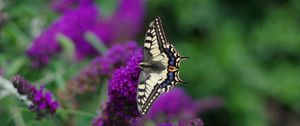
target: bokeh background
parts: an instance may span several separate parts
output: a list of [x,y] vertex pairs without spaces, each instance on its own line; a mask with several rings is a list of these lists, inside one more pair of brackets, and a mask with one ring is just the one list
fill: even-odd
[[[157,16],[161,17],[168,40],[175,45],[180,54],[191,58],[182,62],[180,76],[189,84],[179,84],[191,97],[198,100],[216,98],[222,102],[218,107],[199,113],[198,117],[202,119],[206,126],[300,126],[300,0],[247,0],[241,1],[235,0],[137,0],[143,6],[128,5],[123,11],[132,9],[132,12],[137,13],[135,17],[130,14],[121,15],[125,19],[129,18],[134,23],[126,26],[120,23],[108,23],[119,19],[111,19],[102,24],[99,29],[123,29],[109,32],[118,32],[114,40],[106,40],[121,43],[125,40],[134,40],[142,47],[145,33],[149,23]],[[60,22],[62,17],[69,11],[76,11],[79,5],[75,2],[64,6],[69,6],[71,10],[64,10],[54,5],[64,0],[49,1],[33,0],[0,0],[0,75],[9,80],[13,75],[19,74],[35,84],[46,84],[47,89],[51,90],[58,100],[60,90],[64,89],[68,80],[80,72],[96,55],[81,56],[73,58],[73,53],[69,42],[62,42],[61,53],[51,55],[51,59],[42,65],[33,64],[33,58],[29,56],[28,50],[40,35],[56,22]],[[34,120],[34,114],[24,110],[24,105],[8,95],[0,99],[0,126],[22,125],[22,119],[26,125],[64,125],[60,119],[55,123],[51,120],[44,119],[40,121]],[[95,113],[95,108],[99,107],[98,96],[88,95],[94,98],[79,111],[59,111],[58,114],[74,113],[75,117],[75,125],[89,125],[93,118],[87,115]],[[97,19],[109,19],[116,11],[121,0],[98,0],[95,4],[99,12]],[[110,47],[113,44],[95,34],[92,39],[96,37]],[[84,16],[77,22],[85,22],[88,16]],[[65,24],[70,23],[66,19]],[[48,55],[44,53],[40,55]]]

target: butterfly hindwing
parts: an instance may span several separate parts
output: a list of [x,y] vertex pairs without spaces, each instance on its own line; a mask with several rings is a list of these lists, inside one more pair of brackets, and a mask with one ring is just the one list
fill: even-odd
[[150,107],[155,99],[162,93],[162,89],[160,85],[167,77],[167,70],[165,69],[161,70],[146,69],[142,70],[139,77],[138,86],[138,91],[137,98],[139,110],[143,115],[147,112]]
[[155,80],[152,79],[158,75],[154,75],[150,76],[150,74],[143,71],[142,71],[140,75],[138,89],[138,94],[137,99],[138,105],[138,109],[143,116],[147,111],[148,111],[154,100],[158,97],[160,93],[159,89],[159,85],[157,84],[156,84]]
[[155,21],[151,22],[149,28],[146,33],[144,46],[143,57],[143,62],[139,65],[142,69],[139,78],[138,84],[137,103],[139,111],[141,115],[145,115],[148,111],[153,103],[160,94],[168,91],[172,89],[177,83],[181,81],[179,77],[179,73],[178,69],[181,58],[178,52],[176,51],[175,47],[167,42],[162,26],[161,21],[158,16]]

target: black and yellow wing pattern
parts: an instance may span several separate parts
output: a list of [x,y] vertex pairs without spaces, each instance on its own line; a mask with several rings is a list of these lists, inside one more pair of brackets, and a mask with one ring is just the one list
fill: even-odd
[[173,45],[169,43],[166,39],[162,26],[161,19],[157,16],[154,21],[151,22],[149,28],[146,33],[144,44],[143,55],[143,60],[139,65],[142,70],[140,74],[138,82],[137,99],[137,104],[139,112],[142,116],[146,115],[150,108],[153,103],[160,94],[168,91],[172,89],[178,82],[183,82],[179,77],[179,65],[181,60],[188,57],[181,57]]

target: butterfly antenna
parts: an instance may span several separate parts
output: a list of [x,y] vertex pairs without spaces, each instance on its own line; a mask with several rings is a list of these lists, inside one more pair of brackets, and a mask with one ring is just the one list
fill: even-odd
[[180,57],[182,60],[187,59],[189,59],[189,57]]
[[182,81],[182,80],[180,82],[185,84],[189,83],[186,81]]

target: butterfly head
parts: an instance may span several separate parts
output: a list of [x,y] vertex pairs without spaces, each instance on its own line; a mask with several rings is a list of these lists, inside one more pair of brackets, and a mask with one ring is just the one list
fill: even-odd
[[179,70],[177,67],[173,66],[169,66],[168,69],[168,71],[173,72],[175,72]]
[[139,68],[143,69],[150,65],[148,62],[143,62],[139,64]]

